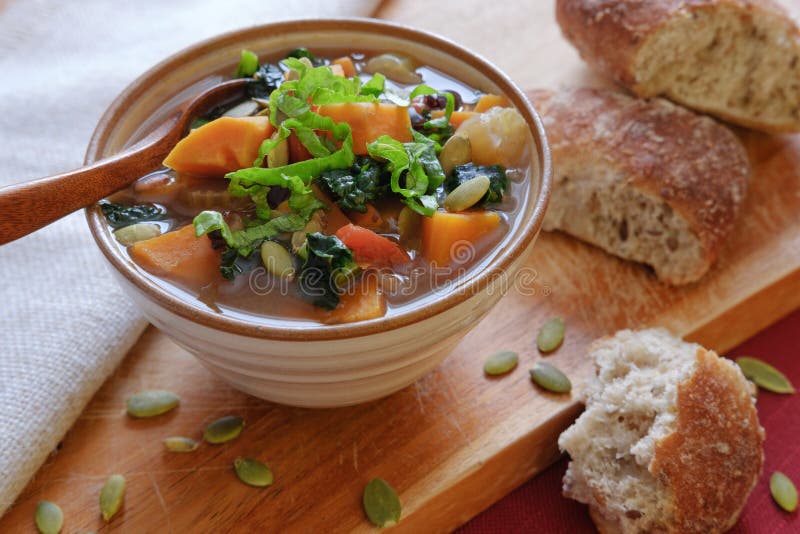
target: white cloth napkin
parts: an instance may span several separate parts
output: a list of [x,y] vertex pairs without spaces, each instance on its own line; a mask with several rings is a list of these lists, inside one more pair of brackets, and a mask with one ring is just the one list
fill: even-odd
[[[92,131],[105,108],[130,81],[169,54],[195,42],[232,29],[288,18],[335,16],[370,16],[379,0],[136,0],[83,0],[77,3],[52,0],[0,0],[0,186],[79,167]],[[6,510],[142,332],[146,323],[111,279],[92,240],[82,213],[76,213],[33,235],[0,247],[0,516]]]

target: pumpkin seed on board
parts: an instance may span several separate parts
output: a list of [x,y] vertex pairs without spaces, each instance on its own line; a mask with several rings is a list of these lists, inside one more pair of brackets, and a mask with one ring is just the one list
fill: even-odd
[[501,375],[511,371],[517,366],[519,358],[517,353],[512,351],[500,351],[491,355],[484,363],[484,372],[488,375],[496,376],[497,375]]
[[560,370],[551,364],[544,362],[537,362],[533,369],[530,370],[531,380],[542,388],[555,393],[569,393],[571,390],[571,383],[568,377]]
[[273,484],[273,474],[269,467],[263,463],[257,460],[249,458],[237,458],[234,462],[234,468],[239,479],[246,484],[256,487],[265,487]]
[[245,423],[242,418],[235,416],[225,416],[214,421],[207,426],[204,432],[204,439],[208,442],[214,444],[220,444],[234,439],[240,435],[244,427]]
[[126,486],[126,480],[121,474],[114,474],[107,479],[100,493],[99,502],[100,509],[103,519],[107,522],[117,513],[122,504],[124,498]]
[[548,353],[557,349],[563,342],[565,331],[565,324],[563,318],[556,317],[549,320],[542,325],[537,336],[537,345],[539,350],[544,353]]
[[38,530],[41,534],[58,534],[63,526],[63,513],[60,507],[56,504],[50,501],[40,501],[37,506],[35,514],[35,523]]
[[376,526],[383,528],[395,525],[400,521],[401,511],[401,504],[398,496],[394,489],[384,480],[379,478],[374,478],[365,487],[362,500],[365,512],[370,521]]
[[740,357],[735,360],[745,376],[761,388],[775,393],[790,394],[796,392],[790,381],[778,370],[772,366],[758,359],[750,357]]
[[489,189],[490,185],[490,179],[486,176],[480,175],[462,183],[448,194],[443,203],[446,210],[452,212],[458,212],[463,211],[473,206],[480,201]]
[[796,511],[798,504],[798,493],[796,488],[792,481],[787,476],[780,472],[776,471],[772,475],[770,479],[770,491],[773,498],[782,509],[790,513]]
[[138,418],[145,418],[157,416],[167,412],[175,408],[179,404],[180,400],[178,396],[171,392],[163,390],[148,390],[137,392],[126,400],[127,412],[130,416]]
[[177,436],[165,438],[163,441],[165,447],[168,451],[175,452],[190,452],[194,451],[199,447],[199,443],[192,438]]

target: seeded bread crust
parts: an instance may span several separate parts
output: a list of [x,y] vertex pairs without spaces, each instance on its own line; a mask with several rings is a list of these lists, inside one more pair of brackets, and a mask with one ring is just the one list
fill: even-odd
[[589,505],[591,516],[601,534],[639,534],[645,532],[676,534],[711,534],[724,532],[734,525],[763,469],[763,430],[759,425],[753,397],[754,389],[735,364],[695,344],[683,342],[665,330],[654,329],[639,331],[626,330],[596,341],[589,350],[597,369],[597,375],[587,386],[586,412],[559,438],[559,446],[571,455],[571,461],[564,479],[564,494]]
[[528,92],[528,96],[543,118],[552,152],[555,173],[553,193],[544,225],[545,230],[561,230],[623,258],[651,265],[660,279],[674,285],[693,283],[706,273],[732,229],[747,190],[750,172],[746,151],[736,136],[710,118],[692,113],[663,99],[641,100],[611,91],[592,89],[576,89],[553,92],[541,90]]
[[681,104],[747,127],[773,133],[800,131],[800,30],[787,13],[773,0],[557,0],[556,15],[564,35],[578,50],[582,58],[594,68],[606,74],[641,97],[665,96]]

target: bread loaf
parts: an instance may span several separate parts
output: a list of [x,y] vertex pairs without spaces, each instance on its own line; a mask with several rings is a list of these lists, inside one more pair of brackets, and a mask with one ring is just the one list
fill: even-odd
[[552,152],[554,172],[553,191],[544,224],[545,230],[561,230],[623,258],[651,265],[659,279],[674,285],[686,284],[700,279],[713,263],[738,214],[746,192],[750,171],[746,153],[738,138],[726,128],[707,117],[697,115],[662,99],[640,100],[610,91],[591,89],[558,91],[531,91],[528,95],[543,118]]
[[642,97],[664,96],[685,106],[711,114],[740,125],[769,132],[800,132],[800,31],[789,15],[773,0],[557,0],[557,18],[565,36],[578,50],[584,60]]
[[627,331],[594,342],[589,352],[596,366],[596,376],[587,386],[586,411],[560,437],[558,446],[572,457],[564,479],[564,494],[589,505],[592,516],[601,533],[629,533],[710,534],[723,532],[733,526],[760,474],[763,464],[763,430],[759,424],[755,408],[754,389],[734,363],[696,345],[684,342],[662,329]]

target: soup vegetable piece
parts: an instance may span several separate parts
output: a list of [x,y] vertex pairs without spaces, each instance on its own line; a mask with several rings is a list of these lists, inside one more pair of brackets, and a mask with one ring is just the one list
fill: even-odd
[[[144,177],[101,206],[118,241],[142,270],[194,294],[216,311],[235,309],[266,317],[333,324],[375,319],[432,291],[436,277],[453,278],[458,270],[476,265],[500,239],[516,213],[513,190],[527,187],[529,131],[523,118],[502,95],[484,94],[397,53],[353,54],[324,58],[300,47],[276,62],[262,62],[254,52],[244,50],[235,76],[248,78],[247,98],[200,118],[163,161],[166,168]],[[396,290],[411,281],[412,291]]]

